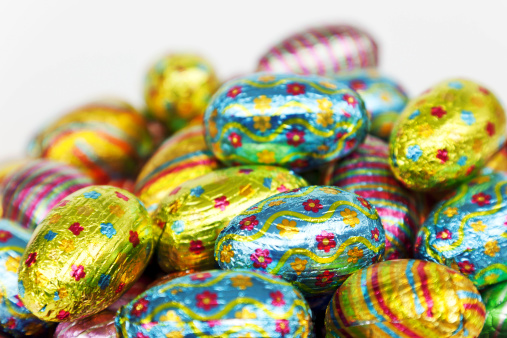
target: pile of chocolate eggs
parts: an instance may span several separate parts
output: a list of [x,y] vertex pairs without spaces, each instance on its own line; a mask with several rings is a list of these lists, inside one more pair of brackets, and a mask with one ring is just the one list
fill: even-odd
[[221,84],[211,64],[199,55],[174,53],[160,59],[146,72],[145,105],[140,111],[121,100],[101,100],[78,106],[47,125],[32,140],[25,158],[0,164],[0,334],[10,337],[276,337],[506,337],[507,251],[507,179],[506,116],[492,91],[471,80],[457,78],[440,81],[420,95],[410,98],[397,82],[378,73],[378,45],[369,33],[348,25],[314,27],[288,37],[267,51],[259,60],[256,70]]

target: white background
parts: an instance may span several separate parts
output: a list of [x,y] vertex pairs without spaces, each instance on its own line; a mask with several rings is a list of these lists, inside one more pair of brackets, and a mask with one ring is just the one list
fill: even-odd
[[507,1],[440,1],[427,0],[418,2],[402,0],[392,1],[295,1],[168,1],[69,1],[20,1],[0,0],[0,159],[22,156],[32,135],[45,124],[74,106],[104,95],[113,95],[122,97],[138,106],[142,105],[142,83],[145,71],[156,58],[169,51],[195,51],[207,57],[215,66],[222,79],[252,71],[259,56],[272,45],[296,30],[324,23],[351,23],[363,27],[378,40],[380,48],[380,70],[398,80],[413,96],[446,77],[463,76],[479,81],[496,93],[503,102],[507,103]]

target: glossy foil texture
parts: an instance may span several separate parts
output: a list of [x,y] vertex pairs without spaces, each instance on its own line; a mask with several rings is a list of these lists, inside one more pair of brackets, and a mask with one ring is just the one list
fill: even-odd
[[67,197],[48,214],[35,231],[21,260],[19,271],[19,287],[20,296],[27,308],[39,318],[49,321],[72,321],[97,313],[116,301],[128,289],[133,285],[148,263],[154,246],[151,221],[146,210],[139,202],[135,196],[123,190],[109,186],[92,186],[80,190]]
[[301,76],[290,74],[278,74],[258,73],[230,81],[223,85],[215,95],[205,113],[206,141],[217,158],[227,164],[276,164],[289,167],[298,171],[304,171],[344,156],[356,149],[363,141],[368,130],[369,122],[364,105],[358,94],[333,80],[316,76]]
[[499,173],[479,176],[467,184],[463,184],[436,205],[419,232],[417,237],[416,248],[416,257],[437,262],[448,266],[460,271],[473,281],[475,285],[479,288],[507,280],[507,239],[505,231],[505,224],[507,216],[507,204],[505,200],[507,196],[507,176]]
[[160,59],[151,67],[146,76],[144,87],[145,101],[151,114],[158,120],[164,123],[172,132],[180,129],[202,116],[211,97],[220,85],[213,68],[208,61],[197,55],[191,54],[171,54]]
[[485,318],[485,307],[477,290],[469,279],[451,269],[435,263],[415,260],[393,260],[375,264],[352,275],[337,291],[328,307],[325,320],[328,337],[373,337],[377,338],[432,337],[477,337],[481,331]]
[[353,153],[341,161],[329,165],[326,169],[323,178],[323,183],[327,185],[335,185],[365,198],[374,206],[382,222],[385,232],[386,239],[385,260],[412,257],[413,246],[415,241],[415,237],[420,225],[420,213],[418,207],[421,203],[421,199],[416,197],[415,193],[407,190],[397,181],[390,170],[388,156],[388,147],[386,143],[372,136],[368,136],[363,144]]
[[483,170],[484,173],[489,172],[489,170],[500,172],[507,174],[507,143],[503,145],[501,149],[488,160]]
[[29,150],[32,156],[50,159],[70,164],[77,167],[90,176],[99,184],[105,184],[109,181],[133,176],[138,172],[140,166],[153,149],[153,143],[144,117],[129,105],[121,101],[100,101],[82,106],[64,115],[42,130],[33,140]]
[[289,283],[277,277],[260,272],[244,271],[229,271],[213,270],[204,273],[192,274],[178,278],[150,289],[126,306],[121,309],[116,319],[116,324],[120,337],[266,337],[313,337],[311,317],[311,310],[300,293]]
[[390,164],[395,177],[413,190],[428,191],[444,190],[471,179],[478,169],[484,166],[489,157],[499,150],[505,140],[505,112],[496,98],[490,91],[474,82],[461,79],[453,79],[441,82],[408,103],[391,134],[390,143]]
[[480,336],[482,338],[490,338],[503,337],[507,335],[507,296],[507,282],[503,282],[488,288],[481,293],[482,298],[485,305],[487,314],[485,324]]
[[257,71],[287,72],[301,74],[308,74],[329,75],[361,68],[376,68],[378,61],[377,42],[367,33],[355,27],[346,25],[329,25],[309,29],[290,36],[274,46],[262,56],[257,67]]
[[3,213],[3,217],[16,221],[26,228],[33,229],[42,221],[49,211],[63,199],[72,193],[78,190],[93,184],[93,180],[79,170],[65,164],[47,160],[30,160],[16,169],[14,172],[7,176],[0,186],[1,197]]
[[228,224],[231,219],[255,203],[278,193],[307,185],[306,181],[284,168],[264,166],[243,166],[218,170],[185,183],[174,189],[167,198],[162,201],[154,216],[156,233],[162,232],[158,247],[158,261],[162,269],[167,272],[178,270],[211,268],[215,265],[214,254],[215,240],[222,229]]
[[71,322],[64,322],[59,324],[53,337],[58,338],[116,338],[117,334],[115,324],[115,312],[104,310],[92,316]]
[[150,213],[154,212],[157,208],[161,200],[165,197],[176,187],[185,182],[211,172],[219,166],[218,160],[213,155],[206,145],[204,135],[204,126],[202,125],[187,127],[178,132],[164,142],[146,163],[137,179],[136,188],[136,193],[143,202]]
[[332,294],[350,274],[381,260],[385,249],[385,235],[380,219],[374,208],[363,198],[339,188],[326,186],[310,186],[275,195],[259,202],[232,219],[228,226],[220,234],[215,245],[215,258],[222,269],[257,269],[281,276],[299,289],[308,300],[313,309],[325,310]]
[[25,307],[18,294],[18,268],[20,259],[31,236],[31,231],[23,228],[15,222],[5,219],[0,219],[0,324],[0,330],[8,333],[16,337],[32,336],[37,337],[44,335],[50,329],[52,325],[42,321],[30,313],[30,311]]

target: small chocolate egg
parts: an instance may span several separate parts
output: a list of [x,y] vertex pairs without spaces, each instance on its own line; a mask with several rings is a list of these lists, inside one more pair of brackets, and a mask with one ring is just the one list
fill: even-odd
[[109,186],[91,186],[73,193],[52,209],[36,229],[21,260],[19,271],[19,289],[21,298],[28,309],[38,317],[47,321],[73,321],[99,312],[115,302],[138,278],[148,263],[153,251],[154,242],[151,221],[146,210],[134,195],[124,190]]
[[368,33],[350,25],[328,25],[308,29],[290,36],[274,46],[261,57],[257,67],[257,71],[288,72],[286,73],[308,74],[329,75],[360,68],[376,67],[378,62],[378,54],[377,43]]
[[436,337],[477,337],[481,331],[485,318],[485,307],[481,300],[481,296],[471,281],[459,273],[439,264],[424,261],[403,259],[381,262],[355,273],[347,279],[334,295],[327,309],[325,322],[327,333],[326,337],[389,337],[393,338]]
[[332,294],[350,274],[381,260],[385,247],[385,236],[383,226],[375,209],[364,198],[339,188],[326,186],[309,186],[269,197],[255,204],[232,219],[227,227],[219,234],[215,247],[215,258],[222,269],[259,269],[278,275],[289,281],[301,291],[314,309],[324,310]]
[[169,130],[175,131],[180,129],[202,116],[211,97],[219,86],[219,82],[212,67],[208,61],[198,55],[178,53],[166,56],[158,60],[146,75],[144,89],[145,101],[150,113],[157,119],[166,124]]
[[288,170],[280,167],[258,166],[244,166],[218,170],[184,183],[173,190],[160,204],[154,215],[156,234],[162,232],[158,247],[158,261],[163,270],[167,272],[178,270],[194,269],[201,270],[211,268],[215,265],[213,253],[216,238],[220,232],[234,216],[259,201],[277,193],[308,185],[306,181]]
[[411,189],[420,191],[443,190],[453,187],[472,178],[476,170],[484,166],[486,160],[504,144],[505,112],[496,97],[488,90],[472,81],[460,79],[452,79],[439,83],[408,103],[391,134],[390,143],[390,165],[395,177]]
[[63,322],[58,325],[53,338],[116,338],[117,334],[115,324],[115,318],[116,312],[105,310],[91,316],[72,322]]
[[10,175],[8,175],[0,187],[1,201],[3,212],[3,217],[19,222],[22,226],[33,230],[41,222],[51,209],[67,196],[78,190],[93,184],[93,180],[79,170],[75,168],[62,163],[42,159],[29,161],[19,167]]
[[486,308],[486,317],[485,324],[479,337],[482,338],[488,338],[503,337],[507,336],[507,323],[506,319],[507,307],[507,282],[503,282],[485,289],[481,294],[482,298]]
[[507,280],[507,233],[505,229],[507,214],[507,176],[500,173],[478,176],[467,184],[463,184],[436,205],[426,221],[422,226],[417,236],[415,257],[440,263],[460,271],[468,277],[479,288]]
[[8,333],[15,337],[33,336],[38,337],[42,336],[49,331],[53,324],[42,321],[30,313],[21,300],[18,295],[18,268],[21,257],[29,240],[32,232],[22,227],[17,223],[6,219],[0,219],[0,325],[0,330]]
[[207,272],[180,277],[150,289],[120,310],[116,318],[116,326],[119,337],[140,337],[144,338],[167,337],[265,337],[304,338],[313,336],[312,331],[311,310],[300,293],[292,285],[278,277],[261,272],[212,270]]
[[136,188],[136,193],[147,208],[150,213],[154,212],[157,208],[161,200],[165,197],[176,187],[180,184],[208,173],[216,169],[219,165],[218,161],[207,147],[204,136],[204,125],[197,125],[184,128],[165,141],[145,164],[137,179]]
[[369,127],[369,122],[364,105],[358,94],[333,80],[322,77],[287,74],[276,74],[258,73],[230,81],[223,85],[214,96],[205,113],[206,141],[217,158],[227,164],[276,164],[289,167],[298,171],[308,170],[349,154],[363,142]]

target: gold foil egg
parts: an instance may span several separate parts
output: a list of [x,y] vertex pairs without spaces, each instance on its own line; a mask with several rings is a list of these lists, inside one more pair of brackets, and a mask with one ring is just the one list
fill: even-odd
[[496,97],[488,90],[472,81],[460,79],[452,79],[440,83],[409,102],[393,130],[390,140],[390,166],[397,179],[412,189],[421,191],[438,190],[449,188],[472,178],[474,173],[484,165],[488,158],[498,150],[504,142],[505,112]]
[[158,248],[158,256],[159,264],[165,272],[190,269],[202,270],[214,267],[214,251],[215,241],[219,233],[229,222],[232,218],[254,204],[272,195],[308,185],[306,181],[288,170],[280,167],[260,166],[243,166],[218,170],[184,183],[172,191],[160,204],[154,215],[156,232],[162,232]]
[[124,190],[109,186],[90,186],[71,194],[51,210],[35,231],[21,259],[19,270],[19,291],[21,299],[27,308],[40,319],[57,322],[70,321],[89,316],[104,309],[117,300],[125,291],[131,287],[147,265],[152,253],[154,244],[151,222],[147,212],[135,196]]

